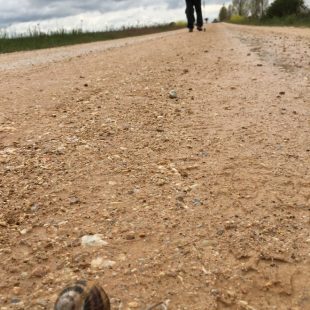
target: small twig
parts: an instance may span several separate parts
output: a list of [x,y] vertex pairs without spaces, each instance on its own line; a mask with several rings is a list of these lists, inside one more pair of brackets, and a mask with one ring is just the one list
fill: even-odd
[[146,309],[146,310],[150,310],[154,309],[159,306],[163,304],[163,302],[159,302],[161,303],[158,303]]
[[160,305],[164,306],[164,310],[167,310],[168,308],[167,301],[163,301],[158,303],[154,305],[153,305],[145,310],[152,310],[158,307],[158,306],[162,306]]

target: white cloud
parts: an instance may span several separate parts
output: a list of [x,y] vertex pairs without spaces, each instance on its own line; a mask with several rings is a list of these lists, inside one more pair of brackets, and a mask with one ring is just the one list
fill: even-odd
[[[107,28],[115,27],[116,28],[125,25],[148,24],[185,20],[185,0],[86,0],[0,0],[0,28],[5,27],[8,31],[20,33],[34,27],[39,23],[41,30],[70,29],[75,29],[81,26],[81,20],[83,20],[83,30],[103,30]],[[231,0],[202,0],[206,5],[204,11],[204,16],[212,19],[217,17],[220,8],[223,3],[230,4]],[[310,7],[310,0],[306,0],[307,3]]]
[[[14,33],[21,33],[33,28],[40,24],[40,29],[43,31],[47,31],[63,29],[76,29],[83,25],[83,30],[88,30],[92,31],[105,30],[112,27],[116,28],[124,26],[138,25],[136,24],[145,25],[169,22],[181,20],[185,20],[185,4],[175,8],[164,1],[159,1],[159,4],[134,6],[131,8],[124,8],[120,6],[117,10],[108,10],[104,13],[99,10],[87,11],[83,13],[65,17],[51,18],[44,20],[38,20],[16,23],[8,27],[7,30]],[[221,5],[215,4],[205,6],[204,14],[210,18],[213,18],[217,16]]]

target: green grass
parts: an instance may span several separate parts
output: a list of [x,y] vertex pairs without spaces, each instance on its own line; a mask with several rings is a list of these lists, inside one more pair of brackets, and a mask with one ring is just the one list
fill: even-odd
[[291,16],[279,17],[267,18],[267,17],[260,20],[256,19],[247,18],[242,16],[232,16],[232,17],[229,22],[231,23],[238,24],[248,25],[267,26],[285,26],[306,27],[310,27],[310,15],[299,16],[293,15],[289,15]]
[[184,24],[182,22],[151,26],[131,27],[124,27],[119,30],[111,30],[100,32],[84,32],[78,29],[70,31],[60,30],[48,33],[44,33],[36,29],[28,31],[26,35],[10,37],[7,32],[0,32],[0,53],[7,53],[19,51],[23,51],[64,46],[99,41],[110,40],[129,37],[149,34],[169,31],[184,28]]
[[229,22],[237,24],[245,24],[249,22],[248,18],[247,18],[243,16],[235,15],[231,17],[229,21]]

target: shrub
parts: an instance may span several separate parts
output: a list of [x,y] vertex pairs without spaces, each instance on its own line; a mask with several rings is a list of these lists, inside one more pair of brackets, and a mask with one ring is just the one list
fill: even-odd
[[226,7],[223,5],[219,13],[219,19],[220,21],[224,21],[226,20],[228,16],[228,12]]
[[244,16],[237,15],[233,15],[230,20],[230,22],[240,24],[248,23],[247,22],[248,19]]
[[297,15],[301,13],[304,8],[305,10],[305,4],[304,0],[275,0],[269,7],[267,11],[267,16],[271,18],[272,17],[280,17],[293,15]]
[[178,21],[175,23],[177,27],[186,27],[187,25],[186,21]]

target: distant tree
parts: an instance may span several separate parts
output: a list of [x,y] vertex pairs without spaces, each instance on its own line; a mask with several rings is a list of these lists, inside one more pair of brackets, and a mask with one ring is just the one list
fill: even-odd
[[267,16],[270,17],[279,17],[291,15],[297,15],[301,13],[306,7],[304,0],[275,0],[269,7],[267,11]]
[[234,0],[232,1],[233,9],[233,14],[241,16],[248,16],[249,12],[249,11],[251,0]]
[[222,21],[220,22],[227,20],[228,16],[228,11],[226,7],[225,6],[224,4],[220,10],[219,15],[219,21]]
[[267,0],[251,0],[249,3],[250,8],[251,16],[255,18],[260,18],[264,16],[267,8],[268,6],[269,1]]
[[266,16],[266,12],[268,8],[269,2],[269,0],[261,0],[261,16],[262,18],[265,14]]
[[227,18],[228,20],[232,17],[233,13],[233,8],[232,4],[229,4],[228,8],[227,9]]

